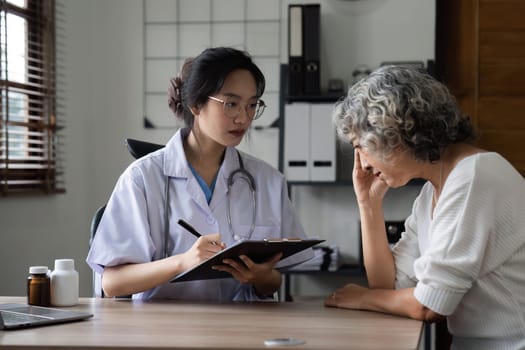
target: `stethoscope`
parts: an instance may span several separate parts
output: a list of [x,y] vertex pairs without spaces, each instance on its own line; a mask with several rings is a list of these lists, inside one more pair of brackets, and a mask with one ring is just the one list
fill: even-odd
[[[231,217],[231,196],[232,188],[236,179],[244,180],[250,188],[252,196],[252,219],[250,228],[247,237],[250,238],[255,228],[256,208],[256,189],[254,177],[252,176],[250,172],[245,169],[243,161],[240,152],[236,150],[238,156],[239,168],[231,172],[227,179],[227,219],[229,228],[232,235],[236,240],[241,238],[237,235],[234,230]],[[164,213],[164,257],[166,258],[170,256],[168,247],[169,235],[169,176],[166,176],[165,181],[165,190]]]

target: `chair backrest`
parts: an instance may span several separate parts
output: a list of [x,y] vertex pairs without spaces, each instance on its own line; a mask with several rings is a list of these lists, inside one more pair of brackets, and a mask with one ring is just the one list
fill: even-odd
[[[152,152],[164,147],[164,145],[128,138],[126,138],[125,141],[126,146],[131,155],[136,159],[140,158]],[[106,206],[105,204],[96,210],[90,224],[90,236],[89,245],[91,245],[104,212]],[[94,295],[97,296],[104,297],[104,293],[102,287],[101,280],[101,276],[93,271],[93,281]]]
[[91,222],[90,229],[90,238],[89,245],[91,246],[93,239],[101,219],[105,209],[106,205],[104,203],[104,205],[100,207],[96,210]]
[[142,157],[152,152],[164,147],[164,145],[137,140],[136,139],[127,138],[125,141],[127,147],[132,156],[137,159]]
[[[104,212],[106,206],[105,204],[96,210],[94,215],[91,221],[90,230],[90,235],[89,246],[91,246],[93,240],[100,221]],[[93,276],[92,280],[93,286],[94,296],[104,297],[104,293],[101,284],[101,278],[97,273],[93,272]]]

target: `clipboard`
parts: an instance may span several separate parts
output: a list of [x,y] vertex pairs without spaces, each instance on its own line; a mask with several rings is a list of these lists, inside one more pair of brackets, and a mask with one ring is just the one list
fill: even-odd
[[224,249],[213,256],[192,268],[176,276],[170,281],[171,283],[178,282],[198,280],[226,278],[232,278],[232,275],[223,271],[212,270],[212,266],[221,264],[224,259],[232,259],[239,260],[239,255],[246,255],[256,263],[260,263],[266,261],[279,252],[283,253],[281,260],[325,241],[317,239],[303,239],[283,238],[285,239],[249,240],[245,240]]

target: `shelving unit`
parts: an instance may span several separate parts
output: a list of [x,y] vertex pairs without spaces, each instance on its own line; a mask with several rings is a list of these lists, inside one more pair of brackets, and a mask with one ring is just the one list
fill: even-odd
[[[342,97],[343,93],[300,96],[291,96],[287,95],[288,90],[287,79],[287,72],[288,66],[281,63],[280,72],[279,118],[277,125],[280,129],[279,142],[279,167],[280,171],[284,172],[284,136],[285,124],[284,120],[285,110],[285,105],[289,103],[301,102],[316,103],[334,103]],[[336,271],[322,270],[289,270],[283,272],[284,281],[283,282],[283,294],[282,298],[286,301],[293,301],[292,292],[293,276],[336,276],[358,278],[364,278],[364,271],[361,264],[352,265],[346,264]],[[340,186],[352,186],[351,175],[350,171],[345,178],[336,178],[336,181],[288,181],[288,191],[290,198],[292,194],[293,187],[304,186],[327,186],[331,187]],[[340,173],[337,169],[335,173]],[[336,167],[338,162],[336,161]]]
[[341,266],[341,268],[335,271],[323,270],[294,270],[284,271],[283,274],[284,279],[283,284],[284,288],[284,296],[283,294],[284,301],[293,301],[294,299],[291,292],[292,288],[292,276],[295,275],[323,276],[329,275],[334,276],[339,276],[353,278],[360,278],[360,279],[365,277],[365,271],[361,265],[352,265],[346,264]]
[[279,141],[279,170],[284,172],[284,133],[285,127],[284,123],[285,107],[286,104],[296,102],[328,103],[334,103],[343,96],[339,93],[335,94],[309,95],[299,96],[289,96],[288,93],[287,75],[288,76],[288,64],[280,64],[280,78],[279,111],[279,116],[277,124],[280,130]]

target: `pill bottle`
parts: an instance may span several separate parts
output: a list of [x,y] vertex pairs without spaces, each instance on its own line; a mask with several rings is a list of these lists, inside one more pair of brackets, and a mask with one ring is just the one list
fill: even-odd
[[48,273],[48,266],[30,266],[29,271],[30,275],[27,280],[27,299],[29,305],[44,306],[50,306],[50,277]]
[[55,262],[54,269],[51,273],[51,305],[56,306],[72,306],[78,304],[79,292],[79,278],[78,273],[75,268],[73,259],[56,259]]

